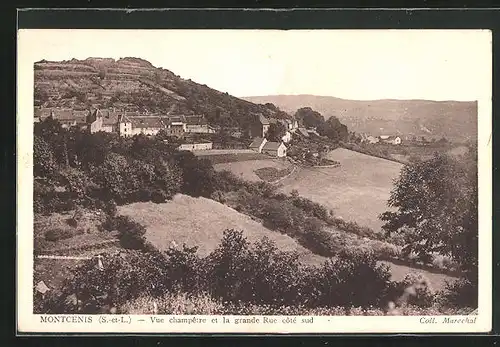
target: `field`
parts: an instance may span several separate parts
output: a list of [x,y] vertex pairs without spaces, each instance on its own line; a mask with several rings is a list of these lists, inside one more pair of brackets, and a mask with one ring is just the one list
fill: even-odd
[[[156,247],[164,250],[169,248],[174,240],[177,245],[199,246],[198,252],[201,256],[206,255],[216,247],[222,238],[223,230],[231,228],[244,231],[244,234],[250,242],[255,242],[265,237],[275,241],[280,250],[298,251],[302,262],[306,264],[317,265],[322,263],[326,258],[314,254],[297,243],[293,238],[265,228],[261,223],[222,204],[205,198],[195,198],[184,195],[178,193],[170,203],[156,204],[150,202],[125,205],[118,208],[120,214],[127,215],[147,227],[146,238]],[[90,214],[86,214],[80,227],[85,227],[87,232],[72,237],[51,242],[43,241],[40,254],[58,254],[83,257],[105,252],[112,253],[121,249],[114,233],[97,231],[97,226],[101,218]],[[81,260],[47,259],[34,259],[35,283],[42,280],[51,288],[58,288],[66,278],[71,276],[70,270],[80,264]],[[413,271],[423,273],[431,282],[434,289],[443,289],[446,281],[453,281],[453,277],[383,261],[391,267],[392,280],[402,280],[408,273]],[[53,214],[49,216],[37,216],[36,224],[36,232],[38,240],[43,238],[43,231],[48,230],[50,226],[57,226],[61,228],[72,228],[64,224],[65,220],[73,214]]]
[[261,178],[257,175],[255,171],[266,168],[274,168],[278,170],[283,170],[290,169],[292,164],[282,159],[265,159],[261,160],[249,160],[237,162],[233,162],[214,164],[214,168],[218,171],[226,170],[230,171],[239,177],[245,180],[256,182],[257,181],[261,181]]
[[339,161],[341,166],[337,168],[302,168],[292,175],[281,182],[281,189],[288,194],[293,190],[297,190],[300,195],[322,204],[334,211],[335,215],[349,221],[353,221],[362,226],[367,226],[378,232],[383,223],[378,219],[378,215],[387,210],[387,201],[393,186],[393,182],[399,175],[402,165],[398,163],[341,148],[329,152],[327,159]]
[[206,255],[216,248],[222,238],[224,229],[231,229],[243,230],[245,236],[251,242],[257,241],[265,236],[274,241],[281,250],[295,250],[299,252],[303,262],[314,264],[321,263],[325,258],[313,254],[308,250],[301,246],[292,238],[264,228],[260,223],[222,204],[206,198],[195,198],[179,194],[174,197],[173,201],[164,204],[144,203],[135,203],[119,207],[119,213],[130,217],[147,227],[146,238],[156,247],[164,250],[169,248],[174,240],[180,248],[184,243],[189,246],[199,246],[198,252],[202,256]]
[[[258,222],[222,204],[206,198],[195,198],[179,194],[174,197],[173,201],[164,204],[144,203],[135,203],[119,207],[119,213],[129,216],[147,227],[146,238],[156,247],[164,250],[169,248],[173,241],[181,248],[183,243],[189,246],[199,246],[198,253],[202,256],[206,255],[216,248],[222,237],[223,230],[230,228],[244,231],[244,234],[250,242],[256,242],[265,236],[274,241],[281,250],[297,250],[303,263],[316,265],[320,264],[327,259],[314,254],[297,243],[293,238],[270,230],[264,227]],[[401,280],[410,272],[418,272],[429,278],[435,289],[443,289],[446,280],[451,281],[455,279],[449,276],[430,272],[384,261],[384,263],[390,266],[393,280]]]
[[193,154],[200,158],[204,159],[208,159],[214,166],[218,164],[236,162],[246,161],[261,160],[269,159],[270,157],[264,154],[255,152],[255,151],[247,149],[217,149],[213,150],[205,150],[193,151]]

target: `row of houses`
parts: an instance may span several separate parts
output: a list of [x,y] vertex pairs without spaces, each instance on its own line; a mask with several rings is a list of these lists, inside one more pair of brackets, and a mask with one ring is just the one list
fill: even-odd
[[121,136],[128,137],[140,134],[149,135],[155,135],[161,130],[165,131],[167,135],[181,137],[186,133],[204,133],[208,134],[217,132],[214,128],[210,126],[204,116],[196,115],[139,115],[132,113],[96,109],[87,111],[83,111],[67,109],[35,109],[35,122],[40,121],[48,117],[59,120],[63,128],[77,127],[81,129],[85,129],[92,133],[101,132],[113,132],[117,133]]
[[[139,115],[128,112],[118,112],[114,110],[96,109],[86,111],[67,109],[51,109],[35,108],[35,123],[49,117],[59,120],[63,128],[77,127],[91,133],[104,132],[117,133],[125,138],[140,134],[151,136],[163,131],[169,136],[181,137],[189,133],[196,133],[213,134],[217,130],[209,125],[204,116],[198,115]],[[257,122],[250,127],[249,134],[254,140],[250,147],[258,152],[280,157],[286,156],[286,148],[284,144],[289,142],[293,133],[299,128],[296,120],[284,119],[269,119],[260,115]],[[286,131],[280,142],[269,142],[265,137],[273,123],[280,123],[285,127]],[[203,150],[212,148],[212,143],[192,143],[179,146],[179,150]],[[259,143],[256,148],[254,143]]]
[[361,138],[361,142],[363,142],[372,144],[379,143],[383,143],[395,145],[399,145],[403,142],[400,136],[396,136],[386,135],[375,136],[364,134],[362,134]]

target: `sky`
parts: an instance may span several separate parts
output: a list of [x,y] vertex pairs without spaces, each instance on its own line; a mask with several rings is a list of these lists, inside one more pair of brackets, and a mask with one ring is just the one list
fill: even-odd
[[489,31],[467,30],[243,30],[34,30],[19,30],[18,36],[19,58],[24,63],[32,63],[43,59],[56,61],[94,57],[106,57],[118,59],[122,57],[138,57],[149,61],[155,66],[167,69],[183,77],[238,97],[286,94],[312,94],[359,100],[394,99],[460,100],[465,101],[478,100],[491,90],[491,35]]

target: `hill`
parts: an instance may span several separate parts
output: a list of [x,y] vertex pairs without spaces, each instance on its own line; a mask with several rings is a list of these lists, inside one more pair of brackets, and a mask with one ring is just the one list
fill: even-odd
[[299,252],[301,260],[306,263],[317,264],[321,263],[326,259],[314,254],[297,243],[293,238],[265,228],[262,224],[241,213],[213,200],[201,197],[195,198],[185,195],[179,194],[174,197],[173,201],[162,204],[156,204],[149,202],[135,203],[119,207],[119,213],[130,217],[147,227],[146,238],[156,247],[164,250],[169,249],[173,240],[180,248],[184,242],[188,246],[199,246],[198,252],[201,256],[205,256],[215,249],[221,240],[225,229],[235,229],[244,231],[244,235],[251,242],[255,242],[266,236],[275,242],[280,249]]
[[90,58],[83,60],[75,59],[57,62],[42,60],[34,64],[35,106],[87,109],[91,107],[108,108],[132,112],[141,112],[173,114],[204,114],[211,125],[218,126],[238,126],[245,129],[252,120],[261,114],[267,117],[282,118],[289,118],[290,116],[273,105],[258,105],[229,95],[190,80],[186,80],[166,69],[155,67],[144,59],[128,57],[116,60],[108,58]]
[[378,100],[368,101],[348,100],[327,96],[305,95],[273,95],[265,96],[244,97],[245,100],[256,103],[272,103],[281,109],[293,115],[298,108],[309,107],[319,112],[326,118],[335,116],[352,131],[370,133],[374,135],[393,134],[412,135],[439,138],[444,137],[458,141],[464,141],[475,138],[477,134],[477,102],[414,100]]

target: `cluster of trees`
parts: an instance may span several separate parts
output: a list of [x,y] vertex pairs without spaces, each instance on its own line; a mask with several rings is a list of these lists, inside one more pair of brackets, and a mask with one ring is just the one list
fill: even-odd
[[458,158],[449,156],[445,154],[437,154],[430,160],[417,162],[404,166],[392,192],[389,202],[389,206],[397,210],[393,212],[386,212],[380,216],[386,223],[383,228],[389,233],[403,233],[407,242],[406,251],[418,254],[422,257],[427,257],[430,253],[435,252],[452,257],[461,264],[465,271],[477,268],[477,238],[478,232],[477,215],[478,191],[476,151],[471,148],[468,153]]
[[167,144],[160,140],[139,136],[131,138],[122,138],[117,135],[103,132],[92,134],[72,128],[64,130],[57,121],[48,118],[35,126],[34,145],[34,167],[35,185],[34,189],[35,211],[49,213],[54,211],[71,209],[78,205],[93,207],[101,207],[106,202],[115,201],[119,204],[153,200],[161,203],[180,191],[192,195],[201,195],[210,196],[214,188],[210,181],[216,175],[209,161],[198,160],[190,153],[177,152],[174,146]]
[[468,152],[461,156],[457,157],[436,153],[432,159],[425,161],[417,161],[403,167],[402,171],[391,194],[388,204],[395,211],[388,211],[379,216],[385,223],[383,227],[387,233],[394,233],[402,235],[405,243],[404,252],[417,254],[424,261],[435,253],[450,257],[458,263],[464,272],[465,287],[473,288],[472,293],[477,290],[478,248],[478,189],[477,166],[477,148],[470,146]]
[[295,118],[306,128],[315,128],[318,133],[323,136],[326,136],[330,139],[338,142],[347,140],[349,136],[349,132],[347,126],[341,123],[338,118],[332,116],[325,121],[324,117],[318,112],[309,107],[305,107],[297,110],[295,114]]

